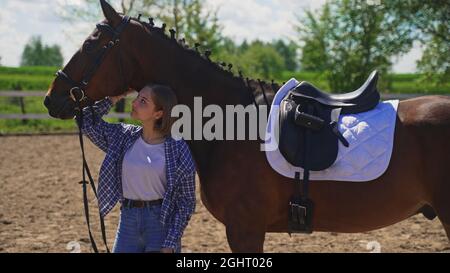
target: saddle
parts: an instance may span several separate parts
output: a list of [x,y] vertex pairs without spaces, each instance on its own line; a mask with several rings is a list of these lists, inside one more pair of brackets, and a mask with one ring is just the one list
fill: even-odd
[[[279,110],[279,133],[278,146],[280,152],[288,162],[294,166],[303,168],[303,192],[293,197],[290,203],[290,230],[295,232],[312,233],[311,225],[313,204],[308,198],[309,171],[320,171],[328,168],[336,161],[340,141],[344,147],[349,147],[347,140],[343,137],[338,128],[338,122],[340,114],[349,114],[365,112],[375,108],[380,100],[380,95],[377,89],[378,72],[374,71],[360,88],[352,92],[343,94],[330,94],[320,90],[307,82],[302,82],[288,92],[281,102]],[[301,182],[300,173],[296,173],[296,181]]]

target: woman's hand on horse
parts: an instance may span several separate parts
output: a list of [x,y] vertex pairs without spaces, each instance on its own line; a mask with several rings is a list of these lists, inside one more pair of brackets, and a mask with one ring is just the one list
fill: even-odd
[[130,88],[131,89],[129,89],[123,94],[116,96],[110,96],[109,99],[113,102],[111,103],[115,104],[120,100],[123,98],[124,98],[129,94],[135,91],[136,90],[134,90]]

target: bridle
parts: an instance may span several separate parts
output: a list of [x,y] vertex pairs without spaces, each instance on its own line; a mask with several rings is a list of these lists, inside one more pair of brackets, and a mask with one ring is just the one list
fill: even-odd
[[[120,42],[120,35],[129,23],[131,19],[129,16],[124,16],[119,26],[115,29],[107,24],[97,24],[97,28],[100,30],[105,30],[112,34],[112,37],[108,43],[102,48],[91,67],[84,74],[81,81],[77,82],[60,69],[56,74],[56,77],[63,79],[66,83],[70,85],[70,89],[69,93],[71,98],[76,104],[75,111],[75,115],[78,127],[78,132],[83,164],[82,171],[83,180],[79,182],[82,186],[83,190],[83,199],[86,222],[87,223],[89,236],[94,252],[98,253],[98,249],[91,232],[90,223],[88,202],[87,193],[87,188],[86,173],[89,179],[89,182],[96,198],[98,199],[97,192],[92,176],[85,158],[84,145],[82,134],[83,120],[83,113],[81,105],[83,101],[89,101],[94,102],[93,100],[86,96],[85,91],[90,81],[103,61],[108,51]],[[107,245],[106,235],[106,231],[104,223],[104,219],[100,213],[100,222],[103,242],[104,242],[108,254],[110,251]],[[126,87],[126,80],[123,74],[122,64],[119,50],[119,63],[120,73],[122,76],[124,84],[124,90]],[[93,111],[92,106],[91,109]]]
[[[131,19],[129,16],[124,16],[119,26],[115,29],[107,24],[101,23],[96,25],[97,29],[106,31],[110,33],[112,37],[108,43],[101,50],[96,57],[91,67],[87,69],[82,78],[79,82],[74,81],[71,77],[61,70],[56,72],[56,78],[60,78],[66,82],[70,87],[69,94],[73,101],[74,101],[78,104],[83,101],[89,101],[93,102],[93,100],[86,96],[85,91],[87,88],[90,81],[95,74],[98,68],[99,68],[108,52],[116,45],[119,45],[120,39],[121,34],[125,28],[129,23]],[[119,53],[119,65],[120,73],[122,76],[124,84],[124,88],[126,88],[126,80],[122,73],[123,71],[120,52]],[[77,105],[78,108],[81,105]]]

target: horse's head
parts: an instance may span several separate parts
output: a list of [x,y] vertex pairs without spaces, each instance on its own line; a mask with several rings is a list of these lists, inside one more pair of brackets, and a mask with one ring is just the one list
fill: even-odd
[[138,26],[135,22],[131,22],[129,17],[119,15],[105,0],[100,0],[101,5],[105,18],[105,20],[98,24],[96,28],[84,42],[82,46],[72,57],[65,67],[56,73],[56,78],[51,85],[44,100],[44,104],[47,108],[49,113],[52,117],[64,119],[69,119],[74,117],[76,109],[90,105],[95,101],[103,98],[107,96],[112,96],[122,94],[131,87],[136,88],[132,83],[134,77],[133,72],[136,67],[133,56],[132,39]]

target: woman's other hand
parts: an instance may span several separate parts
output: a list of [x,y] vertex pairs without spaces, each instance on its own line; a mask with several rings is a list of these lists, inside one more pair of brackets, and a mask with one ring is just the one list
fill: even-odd
[[170,248],[162,248],[160,251],[160,253],[174,253],[174,249]]

